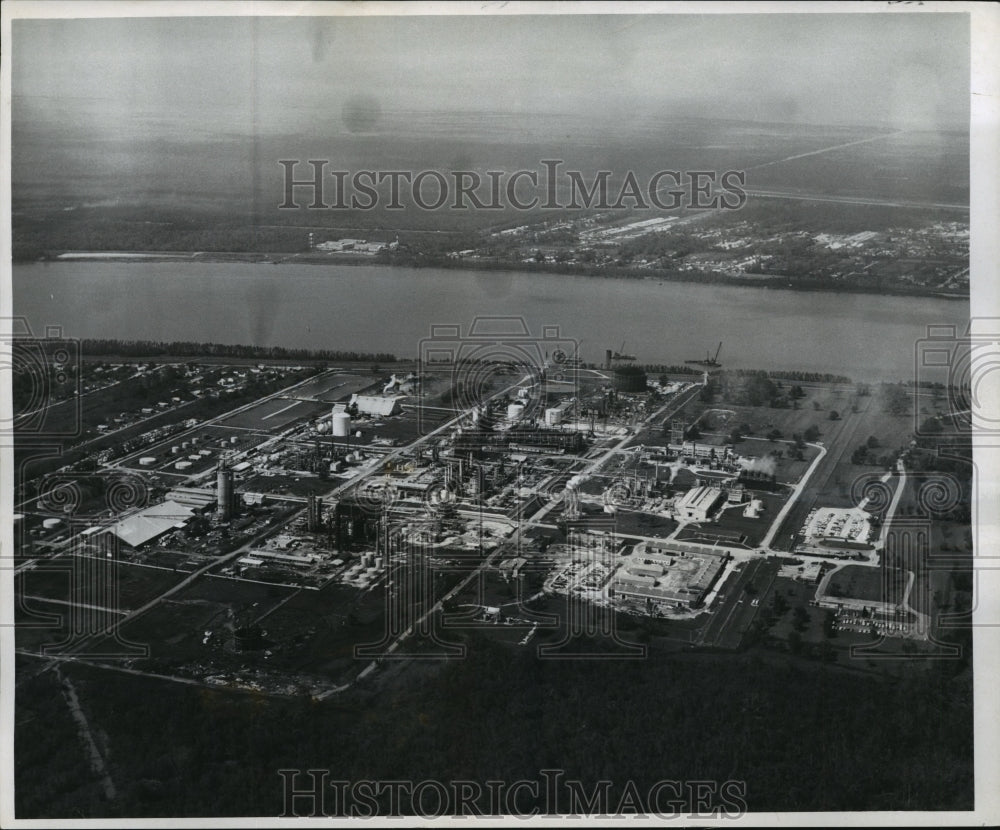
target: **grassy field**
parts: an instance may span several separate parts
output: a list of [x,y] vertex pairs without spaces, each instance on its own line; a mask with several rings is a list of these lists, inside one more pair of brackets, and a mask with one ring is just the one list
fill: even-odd
[[[848,564],[833,574],[826,588],[827,596],[840,597],[873,602],[890,602],[901,600],[906,583],[906,575],[901,572]],[[887,576],[891,581],[886,583]]]

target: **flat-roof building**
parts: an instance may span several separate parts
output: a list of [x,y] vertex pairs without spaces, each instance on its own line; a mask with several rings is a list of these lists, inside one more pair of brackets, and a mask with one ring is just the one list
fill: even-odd
[[692,607],[701,603],[722,570],[727,557],[721,553],[697,552],[667,543],[643,542],[636,546],[632,554],[624,558],[612,581],[614,595],[620,600],[644,605],[648,603]]

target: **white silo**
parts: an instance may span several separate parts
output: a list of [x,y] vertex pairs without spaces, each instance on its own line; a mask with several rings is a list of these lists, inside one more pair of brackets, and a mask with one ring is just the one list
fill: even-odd
[[334,411],[332,415],[332,435],[336,437],[348,437],[350,430],[350,414],[340,411]]

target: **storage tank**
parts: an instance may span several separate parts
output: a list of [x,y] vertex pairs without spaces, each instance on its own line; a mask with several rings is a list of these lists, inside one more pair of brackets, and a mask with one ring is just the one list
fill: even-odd
[[614,369],[612,376],[613,387],[617,392],[632,393],[641,393],[645,391],[647,387],[647,376],[645,372],[639,368],[634,366],[620,366]]
[[177,470],[186,470],[192,466],[192,462],[188,461],[179,461],[174,465]]
[[234,506],[234,498],[233,473],[231,469],[225,466],[219,466],[217,473],[217,512],[223,521],[228,521],[232,517]]
[[186,450],[190,448],[191,446],[191,442],[189,441],[183,441],[181,445],[182,449]]
[[332,415],[332,435],[336,437],[346,437],[349,435],[351,426],[349,414],[345,412],[334,412]]
[[556,426],[561,424],[562,420],[562,408],[549,408],[545,410],[545,423],[549,426]]
[[46,529],[53,529],[59,526],[62,520],[58,518],[50,518],[43,520],[43,527]]
[[513,403],[508,405],[507,410],[507,419],[511,421],[519,420],[524,411],[524,406],[521,404]]
[[176,455],[180,453],[180,449],[181,449],[179,445],[175,445],[171,447],[171,454]]
[[155,463],[156,458],[151,456],[146,456],[139,459],[140,466],[149,466]]

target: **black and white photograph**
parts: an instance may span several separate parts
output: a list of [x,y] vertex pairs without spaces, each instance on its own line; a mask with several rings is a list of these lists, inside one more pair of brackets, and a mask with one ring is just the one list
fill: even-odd
[[1000,7],[977,3],[717,3],[11,2],[3,3],[0,295],[0,821],[5,827],[594,826],[990,825],[1000,821],[997,679],[1000,547],[1000,210]]

